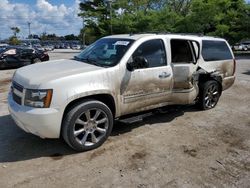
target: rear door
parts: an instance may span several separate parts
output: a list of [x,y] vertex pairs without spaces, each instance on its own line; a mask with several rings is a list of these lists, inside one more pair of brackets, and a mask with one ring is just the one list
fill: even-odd
[[171,39],[170,43],[171,47],[171,62],[173,67],[174,81],[173,91],[184,90],[188,90],[192,88],[193,88],[192,78],[192,74],[196,71],[197,67],[197,66],[196,62],[199,56],[199,43],[195,41],[190,40],[178,39]]
[[153,39],[144,42],[135,50],[133,54],[131,59],[135,59],[137,57],[142,57],[146,59],[148,63],[148,67],[140,68],[136,68],[132,71],[127,71],[126,80],[123,80],[121,91],[122,101],[123,101],[122,110],[122,114],[137,112],[153,108],[159,106],[163,103],[167,103],[170,99],[173,81],[172,67],[167,63],[166,52],[164,42],[162,39]]

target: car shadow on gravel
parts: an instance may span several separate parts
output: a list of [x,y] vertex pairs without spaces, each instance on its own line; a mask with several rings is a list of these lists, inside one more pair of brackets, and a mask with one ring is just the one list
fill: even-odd
[[11,118],[9,114],[4,116],[0,116],[0,162],[12,162],[28,160],[43,157],[49,157],[54,160],[57,160],[61,158],[65,155],[69,155],[75,153],[72,149],[71,149],[60,139],[42,139],[36,136],[27,133],[20,129]]
[[246,71],[241,74],[250,75],[250,70]]
[[148,125],[153,126],[154,124],[161,123],[166,123],[170,122],[176,118],[182,116],[186,112],[195,112],[200,110],[193,105],[172,105],[174,106],[169,106],[165,107],[151,111],[146,112],[146,117],[142,119],[135,122],[130,123],[130,122],[117,121],[115,122],[111,136],[118,136],[125,133],[130,132],[134,129],[135,129],[142,126]]
[[[22,161],[44,157],[49,157],[54,160],[58,160],[62,158],[66,155],[76,154],[76,152],[69,147],[62,139],[42,139],[37,136],[27,133],[20,129],[15,123],[9,114],[4,116],[0,116],[0,162],[11,162]],[[146,124],[152,126],[157,123],[165,123],[170,122],[177,117],[182,116],[185,112],[198,111],[192,106],[173,106],[164,108],[160,110],[148,111],[148,116],[139,121],[132,123],[126,123],[118,121],[115,122],[113,130],[110,136],[117,136],[131,131]]]
[[21,67],[3,67],[5,68],[0,68],[0,72],[2,70],[13,70]]

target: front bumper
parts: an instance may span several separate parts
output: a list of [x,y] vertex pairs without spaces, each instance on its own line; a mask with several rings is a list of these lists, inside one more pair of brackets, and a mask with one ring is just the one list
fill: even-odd
[[33,134],[38,136],[42,138],[59,138],[60,136],[61,122],[62,117],[61,113],[57,109],[49,108],[34,108],[21,105],[18,104],[14,101],[11,93],[9,93],[8,98],[8,105],[9,111],[13,119],[19,127],[25,131]]

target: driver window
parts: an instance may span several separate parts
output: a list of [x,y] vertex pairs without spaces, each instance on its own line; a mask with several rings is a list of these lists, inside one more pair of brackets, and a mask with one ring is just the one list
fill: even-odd
[[148,63],[148,68],[163,66],[167,65],[166,59],[166,55],[163,41],[160,39],[153,39],[155,40],[150,40],[143,43],[139,46],[133,54],[132,56],[133,60],[137,57],[142,57],[146,59]]

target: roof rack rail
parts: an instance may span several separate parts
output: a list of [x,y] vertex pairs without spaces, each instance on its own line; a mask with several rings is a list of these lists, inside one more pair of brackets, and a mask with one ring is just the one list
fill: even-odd
[[132,33],[134,32],[129,33],[130,36],[134,35],[147,34],[153,34],[157,35],[162,34],[172,34],[170,32],[162,31],[146,31],[148,32],[144,32]]
[[173,33],[171,34],[183,35],[187,35],[196,36],[200,36],[201,37],[205,35],[202,33]]
[[133,35],[146,34],[158,34],[155,32],[138,32],[134,33],[132,32],[128,35],[132,36]]
[[166,34],[181,35],[187,35],[196,36],[200,36],[201,37],[205,35],[202,33],[175,33],[163,31],[153,31],[151,32],[142,32],[134,33],[130,33],[130,36],[140,34]]

